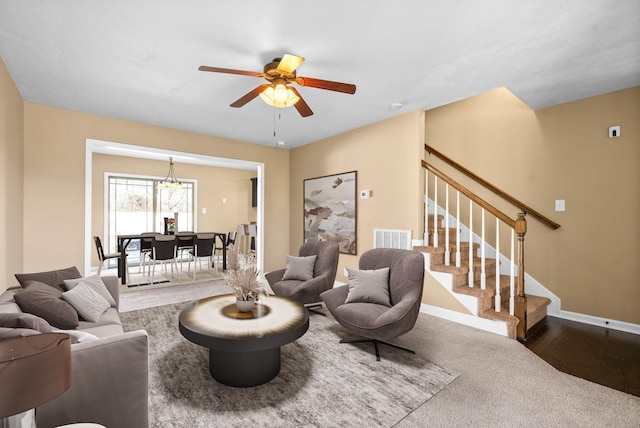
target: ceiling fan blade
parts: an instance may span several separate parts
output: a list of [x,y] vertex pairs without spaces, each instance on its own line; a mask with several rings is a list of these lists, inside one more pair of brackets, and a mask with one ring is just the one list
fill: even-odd
[[206,66],[199,66],[199,71],[204,71],[221,73],[232,74],[243,75],[255,77],[263,77],[263,73],[257,72],[240,70],[223,68]]
[[299,101],[294,104],[294,106],[299,113],[302,117],[307,117],[313,115],[313,112],[296,89],[292,87],[289,88],[300,98]]
[[255,98],[263,91],[271,85],[268,84],[264,84],[255,88],[251,91],[243,96],[229,106],[238,108],[243,106]]
[[304,86],[328,90],[340,92],[350,94],[354,94],[356,91],[356,86],[352,84],[330,81],[312,78],[304,77],[297,77],[296,81],[300,86]]
[[293,73],[302,63],[306,59],[290,54],[285,54],[282,58],[277,67],[278,70],[287,73]]

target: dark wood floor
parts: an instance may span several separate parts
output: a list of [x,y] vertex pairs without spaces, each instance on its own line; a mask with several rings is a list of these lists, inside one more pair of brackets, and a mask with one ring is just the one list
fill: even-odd
[[558,370],[603,385],[640,397],[640,335],[590,325],[548,316],[541,328],[528,339],[525,346]]

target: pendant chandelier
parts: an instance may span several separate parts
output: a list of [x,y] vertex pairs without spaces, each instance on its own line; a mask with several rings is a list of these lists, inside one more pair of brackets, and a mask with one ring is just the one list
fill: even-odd
[[166,178],[157,185],[156,189],[183,189],[184,185],[179,181],[176,178],[174,174],[173,164],[172,157],[169,157],[170,165],[168,174]]

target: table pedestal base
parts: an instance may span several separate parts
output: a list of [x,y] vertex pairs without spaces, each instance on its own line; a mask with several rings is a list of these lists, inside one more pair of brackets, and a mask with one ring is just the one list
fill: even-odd
[[233,352],[221,351],[209,349],[209,370],[212,377],[217,381],[226,385],[236,387],[248,387],[260,385],[268,382],[274,378],[279,374],[281,357],[280,351],[280,347],[258,351]]

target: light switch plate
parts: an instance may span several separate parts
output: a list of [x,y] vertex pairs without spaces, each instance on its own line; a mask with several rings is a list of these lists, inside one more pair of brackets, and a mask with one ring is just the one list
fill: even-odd
[[565,200],[555,200],[555,211],[558,212],[564,212],[565,210]]

